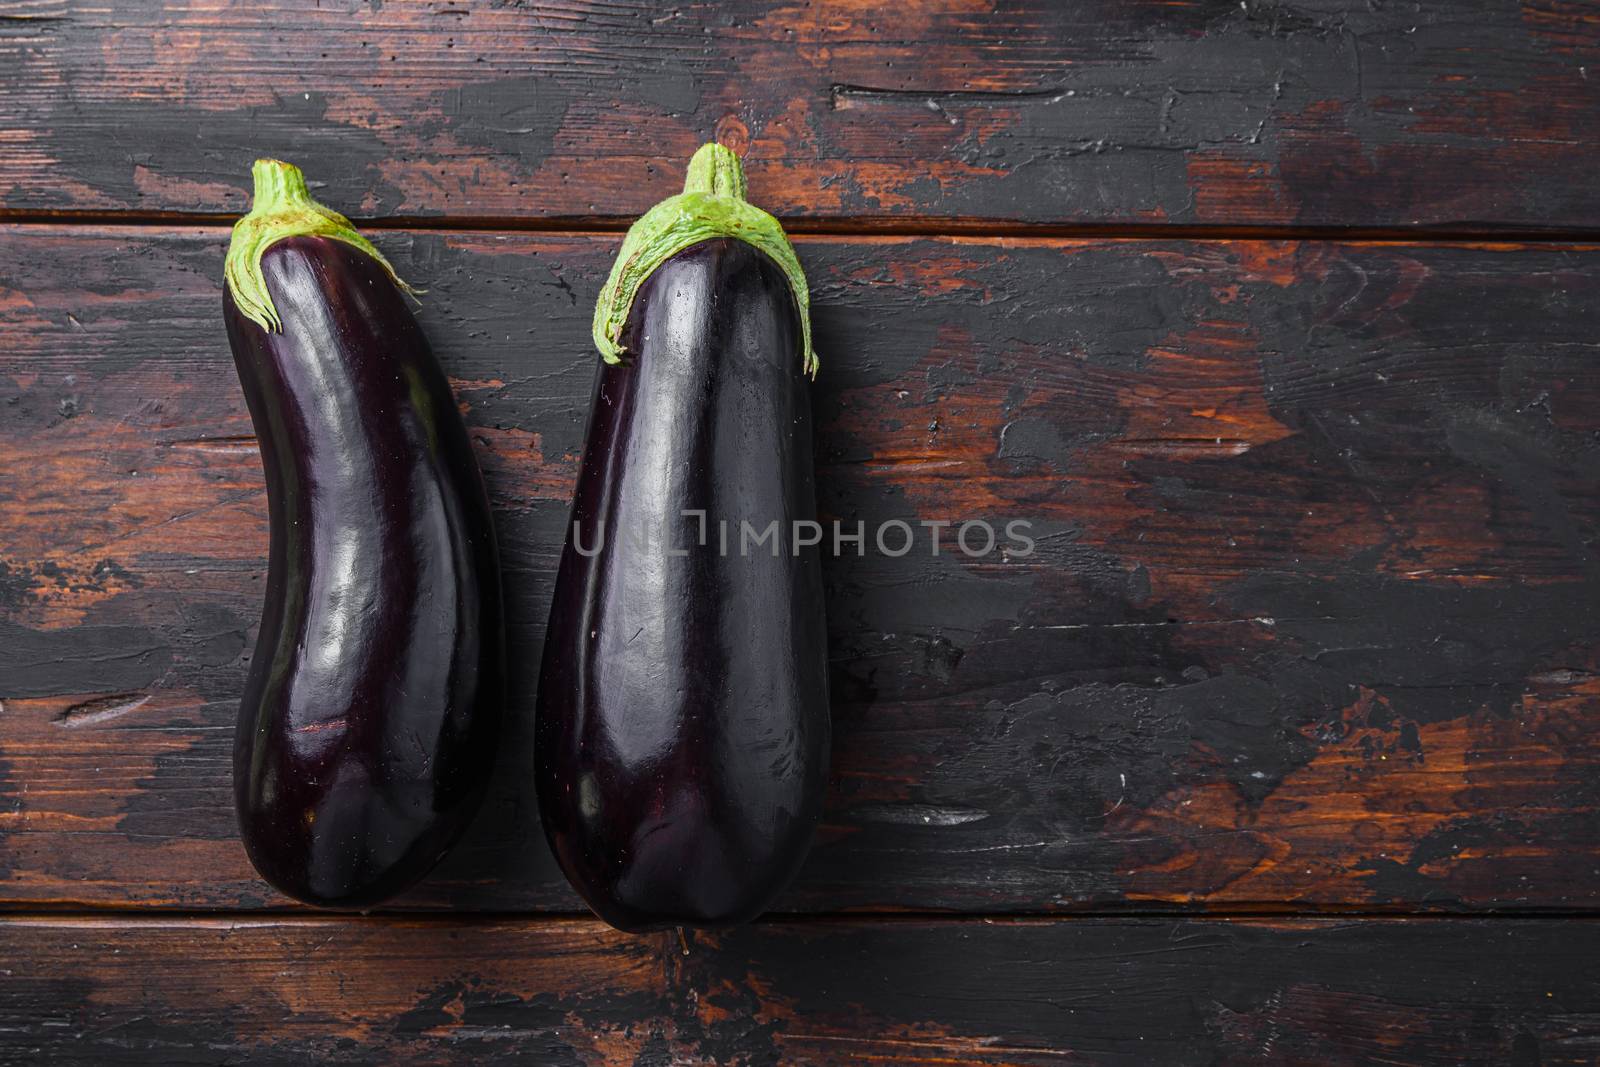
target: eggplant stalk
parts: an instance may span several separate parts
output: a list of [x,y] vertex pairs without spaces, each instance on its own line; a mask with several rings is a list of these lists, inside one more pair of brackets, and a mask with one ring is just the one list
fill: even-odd
[[236,222],[225,262],[225,278],[239,312],[270,333],[282,332],[282,323],[263,276],[261,262],[266,250],[278,241],[291,236],[326,237],[346,243],[374,258],[400,290],[414,297],[417,292],[400,279],[387,259],[353,227],[347,218],[312,199],[300,168],[275,159],[258,159],[252,167],[254,194],[251,210]]
[[728,237],[743,241],[765,253],[782,269],[795,301],[802,329],[802,371],[814,378],[820,364],[811,343],[808,285],[795,253],[778,220],[745,200],[746,182],[738,155],[718,143],[702,145],[690,161],[682,194],[662,200],[632,225],[596,306],[592,337],[605,363],[617,364],[627,353],[622,341],[623,329],[641,286],[663,263],[687,247],[713,238]]

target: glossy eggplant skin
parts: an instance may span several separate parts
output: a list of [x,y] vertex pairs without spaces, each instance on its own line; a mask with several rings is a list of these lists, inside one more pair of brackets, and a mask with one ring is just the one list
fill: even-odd
[[[809,385],[802,372],[798,315],[784,274],[765,254],[734,238],[714,238],[689,247],[665,261],[642,286],[623,329],[628,362],[601,368],[545,645],[536,724],[536,780],[545,830],[563,871],[598,915],[620,930],[737,924],[762,912],[798,869],[821,812],[830,734],[820,560],[815,546],[794,553],[790,529],[815,515]],[[778,556],[765,544],[740,555],[741,520],[758,534],[773,519],[783,533]],[[728,522],[728,552],[720,551],[721,521]]]
[[270,512],[270,551],[264,611],[239,716],[234,753],[236,805],[244,844],[257,870],[279,890],[302,901],[326,907],[368,908],[419,880],[459,837],[479,803],[493,762],[504,691],[504,642],[497,552],[486,495],[457,402],[404,298],[384,269],[366,254],[335,239],[294,235],[270,246],[261,259],[263,275],[282,321],[282,332],[270,333],[242,316],[229,293],[224,311],[232,352],[260,444]]

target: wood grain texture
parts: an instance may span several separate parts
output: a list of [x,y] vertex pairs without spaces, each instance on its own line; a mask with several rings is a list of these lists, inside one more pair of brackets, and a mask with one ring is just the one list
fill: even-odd
[[1090,921],[999,923],[849,922],[765,923],[721,935],[626,937],[593,922],[210,920],[128,922],[74,919],[0,922],[0,1058],[68,1064],[184,1064],[410,1063],[856,1065],[868,1063],[1093,1064],[1546,1065],[1591,1064],[1600,1052],[1600,985],[1592,979],[1600,928],[1590,922],[1443,920],[1234,922]]
[[[1028,519],[1038,546],[1030,557],[931,555],[926,530],[906,558],[841,553],[826,562],[836,743],[826,826],[781,911],[890,907],[1015,913],[1077,908],[1592,909],[1600,899],[1600,564],[1594,547],[1600,515],[1600,249],[1379,244],[808,239],[799,248],[814,287],[822,371],[816,387],[821,511],[844,522]],[[19,229],[0,232],[0,897],[19,905],[281,906],[252,873],[235,838],[229,786],[230,733],[262,596],[267,531],[258,458],[218,320],[222,231]],[[406,277],[429,290],[420,315],[458,389],[498,511],[516,669],[513,724],[489,804],[469,838],[407,906],[563,910],[579,907],[546,854],[531,796],[528,719],[541,634],[593,377],[587,318],[615,239],[488,234],[384,234],[379,241]]]
[[846,0],[663,4],[616,0],[486,4],[289,0],[238,5],[209,0],[101,4],[75,0],[13,0],[0,23],[0,205],[11,211],[242,211],[250,160],[272,153],[302,164],[331,203],[351,215],[628,219],[676,188],[692,149],[716,135],[745,152],[757,200],[783,216],[815,220],[980,220],[1028,223],[1423,226],[1600,227],[1600,188],[1591,180],[1593,144],[1600,139],[1600,8],[1593,0],[1461,0],[1447,4],[1313,0],[941,0],[889,6]]

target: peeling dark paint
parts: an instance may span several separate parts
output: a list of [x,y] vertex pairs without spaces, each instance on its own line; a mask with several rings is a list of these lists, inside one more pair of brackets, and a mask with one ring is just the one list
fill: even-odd
[[[591,922],[493,920],[409,924],[343,919],[249,922],[123,918],[0,923],[0,947],[17,978],[0,985],[0,1055],[69,1064],[136,1064],[156,1049],[170,1063],[443,1062],[818,1064],[833,1067],[874,1059],[1040,1065],[1075,1059],[1099,1063],[1360,1062],[1376,1058],[1424,1066],[1570,1060],[1592,1031],[1600,1007],[1587,964],[1598,946],[1591,925],[1549,922],[1313,920],[1254,922],[1081,919],[1073,922],[965,923],[852,919],[762,923],[726,933],[691,937],[684,957],[675,938],[628,939]],[[1492,961],[1497,979],[1483,981],[1485,961]]]
[[[555,1067],[582,1067],[587,1061],[580,1051],[559,1035],[569,1028],[570,1005],[555,993],[526,998],[483,988],[476,983],[450,982],[425,994],[414,1007],[395,1018],[392,1031],[403,1047],[434,1030],[458,1031],[449,1042],[453,1055],[492,1054],[512,1044],[518,1054]],[[637,1017],[649,1011],[653,1004],[623,1001],[607,1005],[617,1018]]]
[[552,77],[522,76],[466,84],[442,96],[438,106],[442,117],[436,124],[424,120],[416,129],[422,137],[448,136],[473,147],[500,150],[510,148],[522,174],[532,174],[549,154],[555,133],[563,126],[572,95]]
[[30,597],[34,583],[28,573],[9,564],[5,560],[0,560],[0,607],[10,611],[20,611],[25,599]]
[[141,690],[158,680],[172,659],[172,647],[157,634],[138,626],[83,626],[63,631],[39,631],[0,620],[0,699],[102,691]]
[[[154,756],[149,774],[138,779],[133,790],[121,798],[115,831],[131,839],[180,838],[235,843],[239,837],[232,792],[233,731],[237,714],[237,701],[210,703],[187,712],[188,723],[172,726],[176,741]],[[263,896],[272,892],[263,884],[258,889]],[[184,732],[183,725],[194,726],[193,732]]]

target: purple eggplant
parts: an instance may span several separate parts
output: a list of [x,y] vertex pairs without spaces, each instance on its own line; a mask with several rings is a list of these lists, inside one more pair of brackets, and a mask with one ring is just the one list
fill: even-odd
[[692,161],[685,193],[659,204],[631,230],[596,312],[595,336],[603,357],[546,639],[536,719],[536,784],[546,835],[564,872],[596,914],[617,928],[634,931],[669,926],[728,926],[763,912],[800,867],[819,819],[826,780],[830,730],[825,632],[815,507],[808,373],[813,373],[805,280],[777,221],[747,203],[737,156],[709,144]]
[[458,839],[481,800],[495,752],[504,688],[504,646],[497,550],[485,491],[461,414],[389,263],[340,216],[311,201],[298,168],[264,159],[256,163],[254,209],[236,225],[228,256],[224,311],[232,352],[260,446],[267,487],[270,551],[264,610],[239,715],[234,751],[234,783],[241,834],[251,861],[269,883],[298,900],[327,907],[367,908],[417,882]]

